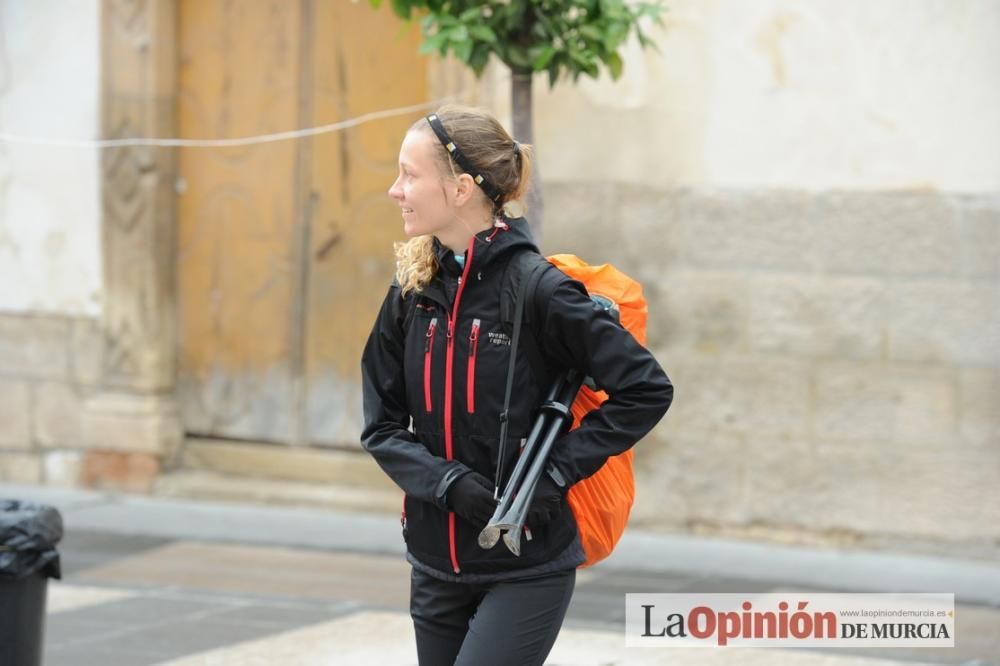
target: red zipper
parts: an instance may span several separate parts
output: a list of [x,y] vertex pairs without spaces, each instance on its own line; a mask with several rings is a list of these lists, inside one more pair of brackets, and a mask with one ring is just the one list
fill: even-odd
[[[446,457],[449,460],[453,459],[452,417],[452,396],[453,386],[452,379],[454,360],[454,344],[455,340],[454,331],[456,324],[459,305],[473,260],[475,236],[470,241],[463,273],[458,282],[458,290],[453,307],[453,311],[448,320],[446,369],[444,414]],[[455,531],[455,516],[454,512],[449,512],[449,547],[451,560],[454,572],[461,573],[457,558]]]
[[475,364],[477,353],[478,341],[481,319],[474,319],[470,335],[467,383],[467,408],[469,413],[475,413]]
[[432,412],[431,387],[431,365],[433,341],[435,331],[437,323],[437,319],[435,316],[430,322],[426,336],[424,366],[424,380],[425,408],[427,412]]

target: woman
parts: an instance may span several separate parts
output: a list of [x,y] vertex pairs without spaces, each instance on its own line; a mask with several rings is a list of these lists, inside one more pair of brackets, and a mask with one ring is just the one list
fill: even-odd
[[[507,217],[504,206],[523,197],[529,181],[532,149],[514,141],[495,118],[476,108],[449,105],[415,123],[406,134],[399,153],[399,175],[388,192],[402,209],[403,229],[410,241],[396,244],[397,270],[363,353],[364,447],[404,492],[403,533],[412,570],[410,607],[420,665],[467,664],[542,664],[557,637],[574,589],[575,570],[585,559],[566,494],[572,484],[596,472],[608,457],[627,450],[659,421],[672,401],[673,386],[655,359],[601,307],[592,302],[583,286],[554,267],[546,271],[553,285],[551,295],[526,313],[517,348],[507,445],[499,446],[500,414],[503,408],[512,331],[506,330],[499,309],[507,262],[518,252],[538,253],[525,219]],[[546,389],[570,368],[580,369],[610,395],[609,400],[557,440],[530,507],[520,557],[502,545],[481,549],[476,538],[494,512],[498,456],[505,449],[502,470],[511,470]]]

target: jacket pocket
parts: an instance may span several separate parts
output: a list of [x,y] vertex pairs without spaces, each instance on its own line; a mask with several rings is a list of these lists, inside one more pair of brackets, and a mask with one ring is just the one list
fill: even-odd
[[470,333],[468,366],[467,379],[467,408],[469,413],[475,413],[475,390],[476,368],[476,362],[478,347],[478,341],[481,324],[481,319],[474,319]]
[[431,377],[433,345],[434,337],[437,325],[437,317],[431,319],[427,329],[424,356],[424,385],[425,411],[432,412],[431,385]]

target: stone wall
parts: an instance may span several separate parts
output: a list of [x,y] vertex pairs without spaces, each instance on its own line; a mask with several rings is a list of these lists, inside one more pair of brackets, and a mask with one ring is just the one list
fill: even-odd
[[[75,484],[146,492],[152,487],[162,463],[175,453],[182,433],[173,400],[175,365],[173,154],[171,150],[124,147],[98,152],[93,146],[37,146],[14,141],[7,152],[0,151],[0,365],[0,479]],[[4,3],[0,55],[4,65],[0,89],[2,130],[18,135],[66,140],[174,135],[176,11],[174,3],[107,0],[75,3],[70,11],[61,11],[52,0],[35,3]]]
[[676,384],[675,402],[660,426],[635,449],[639,493],[633,523],[644,527],[833,542],[888,541],[981,554],[1000,548],[1000,197],[948,195],[927,190],[874,193],[657,190],[633,186],[548,184],[544,252],[573,252],[592,263],[611,262],[642,281],[650,304],[649,345]]
[[0,481],[39,482],[60,485],[75,485],[80,482],[83,459],[82,407],[84,399],[94,392],[100,375],[96,352],[99,340],[96,321],[90,318],[44,315],[21,315],[1,314],[0,319]]

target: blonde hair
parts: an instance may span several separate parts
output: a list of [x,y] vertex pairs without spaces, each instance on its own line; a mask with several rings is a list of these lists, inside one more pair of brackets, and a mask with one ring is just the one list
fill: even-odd
[[[435,112],[451,138],[472,164],[503,193],[496,201],[492,201],[493,215],[499,215],[507,203],[517,201],[525,209],[522,199],[528,190],[533,156],[533,145],[520,143],[516,152],[513,139],[495,117],[479,108],[455,104],[449,104],[441,107]],[[433,278],[438,268],[431,235],[422,235],[405,242],[394,242],[396,261],[396,278],[404,298],[409,291],[420,293]],[[426,131],[433,137],[434,159],[442,179],[457,178],[463,171],[441,144],[426,118],[421,118],[407,131]]]

